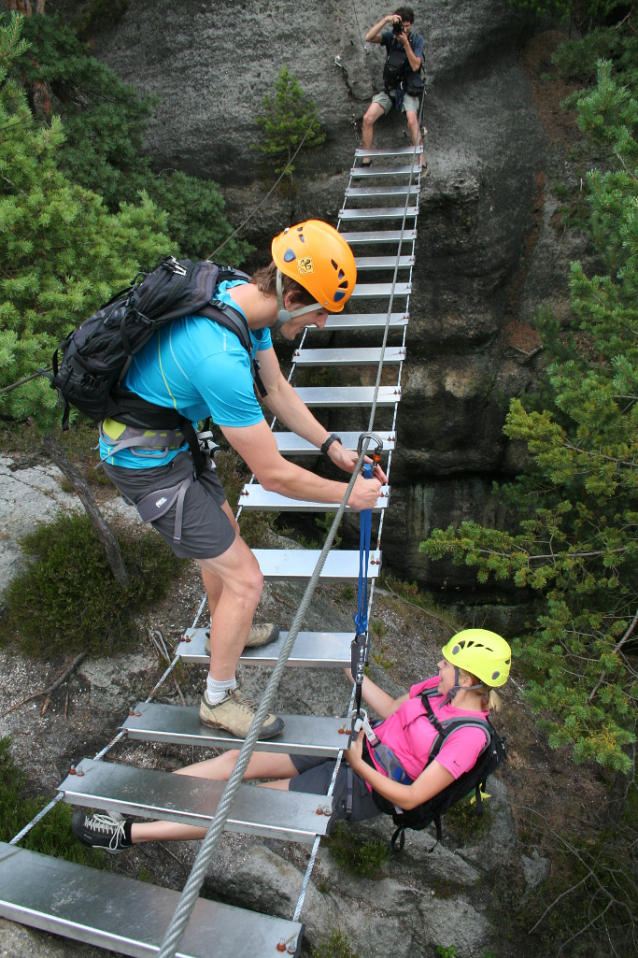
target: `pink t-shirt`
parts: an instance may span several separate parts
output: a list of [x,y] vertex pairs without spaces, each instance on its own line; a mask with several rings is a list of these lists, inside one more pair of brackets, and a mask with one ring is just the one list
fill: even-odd
[[[431,748],[438,734],[429,720],[420,696],[423,691],[438,686],[438,677],[433,677],[411,687],[408,700],[403,703],[398,710],[374,729],[379,740],[390,749],[410,777],[415,781],[425,769]],[[465,726],[451,733],[445,740],[435,760],[447,770],[455,779],[473,767],[486,744],[486,733],[480,728]],[[441,721],[462,717],[487,718],[488,711],[471,711],[458,708],[451,704],[443,705],[444,695],[430,697],[430,703],[436,717]],[[375,760],[375,766],[382,774],[386,774],[380,765]],[[374,750],[369,750],[374,762]]]

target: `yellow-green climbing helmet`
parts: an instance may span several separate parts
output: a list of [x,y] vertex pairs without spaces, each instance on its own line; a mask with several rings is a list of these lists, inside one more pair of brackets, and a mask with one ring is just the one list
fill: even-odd
[[446,660],[456,667],[461,668],[475,676],[488,686],[497,687],[504,685],[508,678],[511,665],[511,650],[509,645],[499,634],[483,629],[469,629],[455,634],[442,649],[442,653]]

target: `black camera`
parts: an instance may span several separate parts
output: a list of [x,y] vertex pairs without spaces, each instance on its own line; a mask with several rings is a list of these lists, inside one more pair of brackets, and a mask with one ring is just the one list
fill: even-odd
[[404,29],[402,21],[398,20],[393,22],[392,28],[395,35],[399,35],[403,33]]

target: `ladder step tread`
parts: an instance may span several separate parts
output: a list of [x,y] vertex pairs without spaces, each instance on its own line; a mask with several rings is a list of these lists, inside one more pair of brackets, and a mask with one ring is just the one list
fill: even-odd
[[[293,355],[293,363],[302,366],[367,365],[379,363],[381,356],[381,347],[372,347],[368,348],[328,349],[297,349]],[[386,347],[384,354],[384,364],[397,364],[406,359],[406,348],[402,346],[398,347]]]
[[416,154],[419,155],[423,152],[423,145],[414,146],[387,148],[381,147],[364,149],[359,147],[355,151],[355,157],[382,156],[403,156]]
[[[353,330],[379,327],[385,327],[388,313],[343,313],[345,314],[330,315],[323,329]],[[390,328],[398,328],[406,326],[409,322],[409,312],[392,312],[390,319]],[[311,333],[314,327],[308,327]]]
[[403,232],[403,237],[400,230],[385,230],[371,231],[349,232],[342,232],[343,237],[349,245],[368,243],[398,242],[402,240],[405,242],[416,240],[417,236],[417,229],[407,228]]
[[410,218],[418,216],[418,206],[408,206],[407,210],[403,207],[352,208],[342,209],[338,212],[340,220],[368,219],[376,219],[401,218],[405,215]]
[[[341,668],[349,665],[351,658],[350,646],[353,636],[352,632],[342,633],[300,632],[297,636],[290,656],[287,663],[288,667],[304,667]],[[187,629],[176,651],[185,662],[196,664],[209,664],[210,656],[205,652],[206,628]],[[259,648],[245,649],[240,659],[241,663],[245,665],[273,667],[289,632],[282,632],[276,641]]]
[[[392,283],[365,283],[367,284],[357,283],[354,288],[352,294],[352,299],[363,298],[392,296]],[[397,282],[394,286],[394,296],[406,296],[411,294],[412,290],[412,286],[411,282]]]
[[[274,432],[279,452],[283,455],[301,455],[308,454],[319,455],[321,451],[317,447],[293,433],[285,432]],[[340,431],[340,437],[344,448],[357,449],[360,432],[346,432]],[[383,453],[395,448],[396,438],[394,433],[378,431],[377,434],[383,442]]]
[[[267,579],[290,579],[294,580],[310,578],[320,555],[320,550],[302,550],[252,549],[263,575]],[[335,550],[329,552],[320,577],[322,581],[358,581],[359,569],[359,550]],[[381,561],[381,552],[371,550],[368,577],[374,580],[379,575]]]
[[[274,492],[270,492],[257,483],[245,484],[240,494],[239,503],[244,510],[253,511],[315,512],[337,512],[340,502],[325,503],[294,499]],[[388,507],[390,494],[388,486],[382,486],[380,495],[371,511],[378,514]],[[350,507],[346,507],[348,511],[353,511]]]
[[[0,917],[135,958],[154,958],[158,950],[180,898],[179,892],[6,844],[0,842]],[[296,941],[299,948],[304,925],[199,897],[179,949],[180,958],[210,958],[212,941],[220,954],[247,955],[256,958],[273,958],[282,939]]]
[[355,263],[358,271],[372,269],[394,269],[398,264],[399,268],[408,268],[414,265],[415,261],[415,257],[411,255],[404,255],[402,256],[384,256],[362,257],[355,257]]
[[351,168],[351,176],[354,178],[366,178],[378,176],[408,175],[412,172],[418,173],[418,166],[412,167],[412,163],[411,164],[396,165],[385,167],[369,166],[371,167],[357,166]]
[[[207,828],[219,805],[226,783],[119,764],[83,759],[77,767],[75,775],[69,775],[58,787],[67,803],[135,815],[145,818],[165,820]],[[314,841],[315,836],[325,834],[328,818],[317,814],[318,805],[332,804],[330,798],[296,792],[265,789],[245,784],[239,788],[225,827],[229,831],[308,843]]]
[[[240,747],[244,740],[222,729],[210,729],[200,725],[198,707],[187,707],[147,703],[141,703],[136,706],[134,715],[129,717],[122,727],[127,730],[129,739],[205,747],[226,748]],[[279,753],[334,757],[347,742],[347,737],[340,729],[346,728],[348,720],[341,718],[280,714],[286,726],[279,736],[257,744],[255,748]]]
[[420,192],[420,186],[415,184],[409,185],[394,185],[366,187],[351,187],[345,190],[345,196],[354,198],[361,197],[395,196],[418,195]]
[[[375,391],[374,386],[342,386],[340,387],[295,387],[295,391],[306,405],[316,407],[339,407],[372,405]],[[401,388],[394,386],[380,386],[378,395],[377,406],[384,406],[394,405],[401,397]]]

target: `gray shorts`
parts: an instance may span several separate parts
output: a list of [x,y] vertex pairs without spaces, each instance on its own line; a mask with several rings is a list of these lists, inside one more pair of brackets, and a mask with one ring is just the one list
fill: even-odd
[[[289,790],[320,795],[327,795],[336,762],[332,759],[300,755],[291,755],[290,758],[299,775],[290,779]],[[358,774],[353,773],[353,804],[352,813],[349,820],[353,822],[363,821],[381,814],[372,797],[364,781]],[[347,763],[344,758],[337,775],[333,797],[333,810],[329,824],[329,829],[334,822],[346,819],[347,779]]]
[[[395,99],[394,95],[388,94],[385,90],[373,96],[372,101],[380,104],[383,108],[386,116],[394,107],[395,103]],[[420,101],[418,97],[413,97],[406,93],[404,96],[402,104],[402,112],[406,113],[409,111],[419,114],[420,105]]]
[[[181,538],[178,543],[173,540],[177,506],[176,502],[165,515],[151,524],[165,539],[178,557],[201,559],[214,558],[224,553],[234,543],[235,531],[228,517],[221,508],[227,499],[216,470],[212,469],[203,473],[187,490],[184,500]],[[135,505],[150,493],[179,483],[193,474],[194,468],[190,452],[184,452],[175,457],[169,465],[139,469],[131,469],[104,464],[103,469],[125,498]]]

